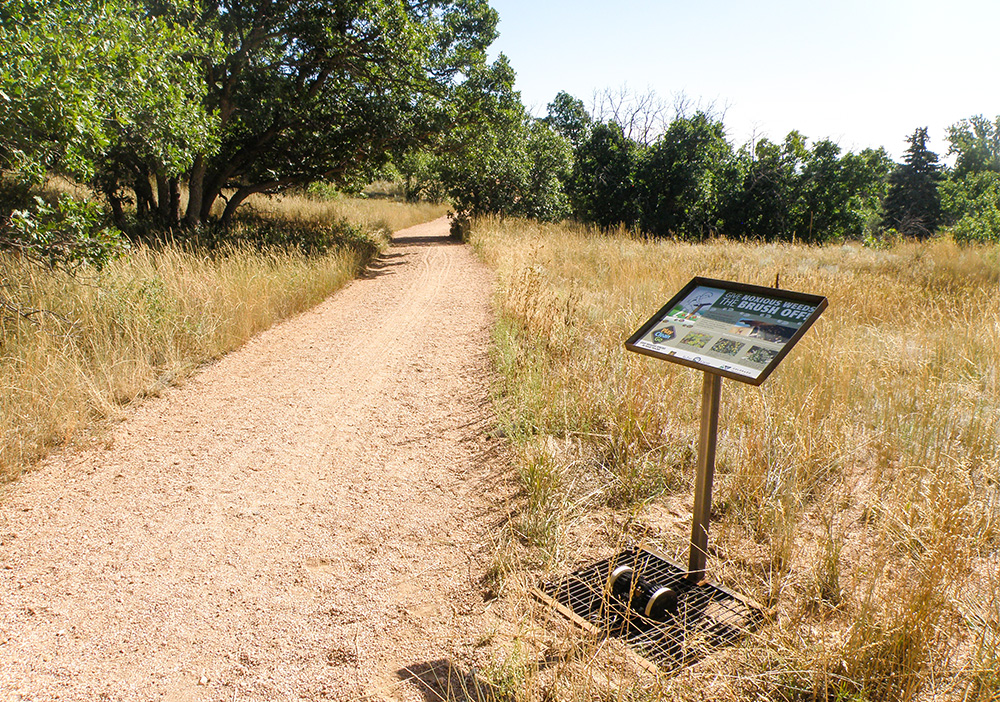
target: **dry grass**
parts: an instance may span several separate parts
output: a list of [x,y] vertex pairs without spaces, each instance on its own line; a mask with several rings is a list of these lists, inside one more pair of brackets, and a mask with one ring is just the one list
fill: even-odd
[[[82,270],[74,277],[33,268],[11,255],[0,255],[0,280],[22,310],[45,310],[27,318],[5,313],[0,316],[0,480],[10,480],[47,451],[84,433],[102,419],[117,417],[121,408],[136,398],[156,393],[200,365],[237,347],[260,330],[316,304],[355,276],[377,246],[356,241],[325,254],[313,256],[282,250],[263,251],[246,246],[224,248],[209,255],[178,245],[154,249],[138,247],[100,272]],[[338,200],[332,204],[288,197],[281,201],[260,201],[254,204],[267,217],[293,223],[332,223],[345,218],[372,231],[396,230],[440,215],[439,208],[414,207],[381,201]]]
[[274,197],[254,196],[248,199],[246,207],[250,210],[266,215],[288,218],[305,223],[330,222],[344,219],[368,231],[381,231],[390,233],[444,216],[448,211],[448,205],[429,203],[408,203],[379,198],[353,198],[340,196],[327,199],[302,195],[283,195]]
[[[350,197],[333,192],[331,196],[292,193],[274,196],[266,195],[253,195],[245,201],[238,212],[243,215],[254,213],[262,216],[304,224],[328,224],[344,220],[369,232],[390,233],[445,216],[449,210],[448,204],[423,202],[409,203],[397,199],[399,187],[397,183],[377,182],[370,189],[375,195],[371,197]],[[46,187],[55,193],[67,193],[82,199],[92,196],[89,189],[73,181],[60,176],[53,176],[48,179]],[[217,217],[222,215],[226,202],[221,198],[214,203],[212,214]],[[182,187],[180,203],[182,212],[187,205],[187,190]]]
[[[902,244],[882,252],[851,245],[818,248],[717,242],[696,245],[661,242],[518,222],[482,220],[475,224],[472,243],[498,274],[497,392],[505,429],[518,450],[525,495],[497,557],[500,575],[559,573],[629,543],[654,545],[685,563],[701,380],[697,371],[625,353],[623,340],[695,274],[769,286],[778,274],[784,288],[827,295],[830,308],[762,388],[724,382],[709,568],[714,577],[775,610],[767,625],[744,643],[676,673],[663,675],[614,698],[842,700],[995,699],[1000,695],[998,575],[1000,450],[1000,249],[959,247],[949,240]],[[576,699],[595,695],[573,688],[545,698],[559,683],[521,684],[512,699]]]

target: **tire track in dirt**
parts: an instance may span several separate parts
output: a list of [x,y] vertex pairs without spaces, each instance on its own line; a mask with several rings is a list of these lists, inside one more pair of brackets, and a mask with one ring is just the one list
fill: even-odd
[[[445,254],[438,246],[428,246],[412,254],[398,253],[403,260],[411,256],[419,272],[404,293],[400,294],[396,307],[386,312],[371,333],[363,335],[345,351],[341,352],[331,366],[332,371],[353,378],[355,383],[365,383],[368,401],[375,401],[388,378],[398,373],[398,368],[408,361],[399,354],[414,352],[397,342],[399,338],[411,334],[411,329],[428,315],[428,311],[441,302],[441,292],[453,269],[453,257]],[[333,401],[341,410],[342,417],[349,425],[358,421],[357,417],[342,414],[354,410],[371,409],[370,405],[354,400],[346,404],[341,396]],[[321,464],[334,452],[340,449],[332,434],[324,434],[321,440],[325,445],[320,454]]]
[[464,247],[448,239],[445,220],[398,232],[394,246],[359,280],[311,311],[270,330],[166,394],[131,411],[104,446],[58,454],[2,493],[0,509],[0,699],[149,700],[426,699],[405,671],[446,659],[473,660],[478,635],[494,626],[478,591],[493,522],[502,496],[488,439],[489,275]]

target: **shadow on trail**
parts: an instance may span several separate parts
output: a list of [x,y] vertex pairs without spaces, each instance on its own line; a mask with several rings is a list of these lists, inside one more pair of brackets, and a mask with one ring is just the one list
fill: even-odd
[[409,683],[417,687],[427,702],[500,702],[509,699],[508,695],[499,693],[494,686],[481,680],[472,672],[463,670],[450,660],[442,659],[410,665],[396,672],[401,681]]
[[405,254],[401,253],[383,253],[370,262],[359,276],[360,278],[369,279],[392,273],[392,269],[406,263]]
[[392,246],[461,246],[462,243],[460,239],[453,237],[449,233],[438,236],[394,236],[392,240]]

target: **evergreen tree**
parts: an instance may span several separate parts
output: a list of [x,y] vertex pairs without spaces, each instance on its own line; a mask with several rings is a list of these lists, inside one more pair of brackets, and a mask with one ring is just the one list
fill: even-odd
[[927,148],[928,136],[926,127],[916,129],[908,141],[910,145],[904,158],[904,163],[897,166],[889,176],[889,189],[883,205],[885,214],[882,226],[895,229],[904,235],[925,238],[933,234],[939,223],[941,215],[941,206],[938,184],[941,178],[941,168],[938,162],[938,156]]

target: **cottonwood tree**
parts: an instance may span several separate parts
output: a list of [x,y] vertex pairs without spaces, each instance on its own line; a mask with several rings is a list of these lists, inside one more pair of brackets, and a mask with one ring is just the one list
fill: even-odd
[[220,35],[225,55],[205,67],[206,104],[215,116],[220,148],[196,155],[188,182],[190,198],[185,220],[190,226],[205,221],[223,191],[231,191],[221,221],[227,223],[241,203],[254,193],[273,193],[321,179],[341,186],[364,181],[388,160],[430,140],[436,134],[462,120],[462,111],[451,99],[462,78],[485,63],[485,51],[495,36],[496,14],[484,0],[257,0],[246,2],[204,0],[198,4],[197,24]]
[[809,145],[807,138],[796,130],[788,134],[782,144],[775,144],[764,138],[739,150],[735,158],[743,183],[723,206],[723,232],[728,236],[772,240],[795,240],[817,243],[838,239],[859,238],[872,233],[879,223],[881,202],[886,193],[886,177],[894,165],[884,149],[867,149],[842,155],[839,145],[825,139]]
[[569,214],[569,200],[563,188],[573,160],[571,144],[543,120],[537,120],[528,115],[517,92],[513,88],[515,74],[502,54],[492,66],[472,73],[457,91],[461,103],[466,105],[468,120],[444,134],[438,146],[440,177],[451,199],[458,219],[485,214],[524,216],[550,222],[561,219]]
[[994,122],[980,115],[959,121],[948,129],[949,155],[956,155],[955,165],[941,185],[942,207],[943,215],[954,237],[961,241],[1000,241],[1000,116]]
[[950,178],[941,183],[942,212],[951,228],[951,233],[957,241],[1000,242],[1000,173],[988,170],[975,173],[969,173],[962,179]]
[[827,139],[815,142],[805,155],[799,177],[797,219],[793,224],[794,238],[809,243],[817,243],[848,238],[860,238],[870,226],[869,221],[875,214],[886,193],[886,180],[893,164],[884,150],[867,149],[857,154],[850,152],[842,156],[838,145]]
[[720,203],[732,186],[728,165],[732,158],[732,150],[726,139],[723,125],[702,112],[691,117],[674,119],[664,134],[647,150],[638,171],[641,222],[644,230],[657,235],[672,234],[688,238],[702,238],[718,231]]
[[980,114],[960,121],[949,127],[947,138],[949,142],[948,154],[957,156],[951,173],[952,177],[960,179],[967,175],[987,171],[1000,172],[1000,116],[993,122]]

